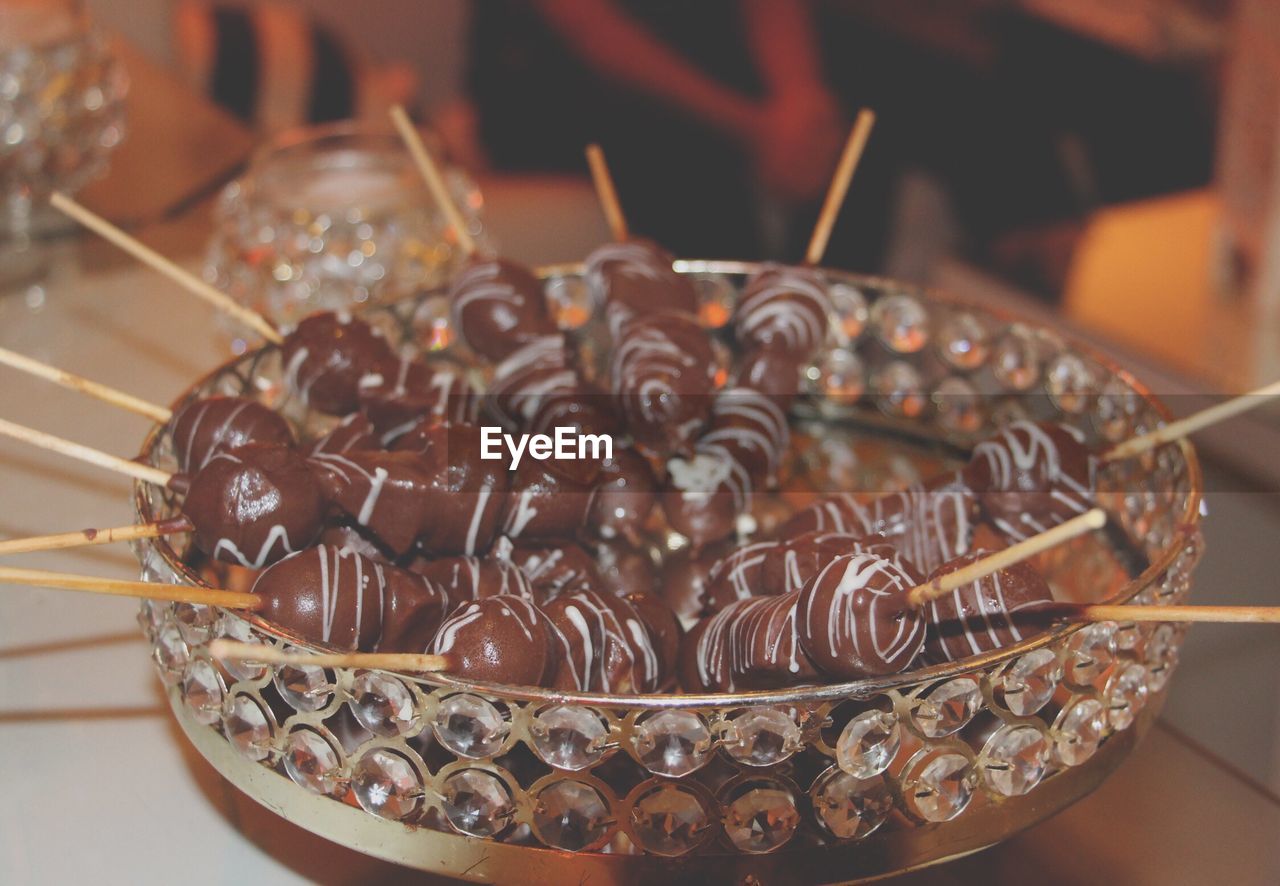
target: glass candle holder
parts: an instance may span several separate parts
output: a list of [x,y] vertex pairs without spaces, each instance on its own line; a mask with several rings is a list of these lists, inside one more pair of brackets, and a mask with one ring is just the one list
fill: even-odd
[[[207,252],[206,277],[216,286],[286,328],[312,311],[358,308],[371,303],[390,303],[445,282],[463,257],[454,234],[428,192],[403,143],[394,133],[344,123],[295,131],[267,145],[253,157],[245,175],[224,188],[215,211],[216,230]],[[444,176],[475,238],[484,245],[480,191],[462,171],[450,168]]]

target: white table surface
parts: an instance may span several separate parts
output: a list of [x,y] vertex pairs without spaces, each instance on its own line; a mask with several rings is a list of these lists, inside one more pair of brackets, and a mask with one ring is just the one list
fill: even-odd
[[[50,591],[5,588],[0,606],[0,882],[11,884],[66,882],[91,872],[97,883],[341,883],[407,879],[411,875],[325,843],[274,817],[231,789],[196,755],[171,721],[135,620],[135,602]],[[1031,873],[1050,883],[1089,883],[1103,857],[1119,883],[1201,883],[1211,870],[1225,883],[1280,883],[1280,801],[1170,732],[1159,728],[1099,792],[1069,811],[998,848],[911,880],[924,883],[1023,883]],[[59,245],[42,306],[32,309],[22,293],[0,297],[0,344],[162,403],[224,357],[216,320],[207,308],[141,268],[80,268],[80,262],[100,263],[104,254],[68,243]],[[128,481],[18,444],[0,440],[0,535],[13,536],[129,522]],[[144,420],[6,370],[0,376],[0,415],[122,455],[134,453],[147,426]],[[130,577],[137,573],[127,549],[113,546],[16,557],[16,565]],[[1257,716],[1274,717],[1264,693]]]

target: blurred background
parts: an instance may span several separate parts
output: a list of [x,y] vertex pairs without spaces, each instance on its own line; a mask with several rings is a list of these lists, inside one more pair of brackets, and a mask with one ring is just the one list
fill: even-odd
[[[65,187],[70,167],[83,203],[227,288],[280,284],[288,300],[327,275],[361,298],[376,298],[383,278],[428,285],[452,257],[404,233],[427,198],[387,189],[375,145],[367,179],[307,192],[316,179],[264,174],[274,157],[305,171],[287,152],[320,139],[298,129],[356,118],[385,131],[388,107],[402,101],[454,166],[452,183],[483,241],[530,265],[578,260],[608,236],[581,157],[586,141],[604,144],[632,227],[684,257],[799,260],[849,125],[859,107],[874,107],[879,119],[833,235],[826,264],[905,279],[1027,314],[1102,349],[1182,413],[1280,377],[1280,3],[1275,0],[813,0],[372,0],[0,0],[0,174],[32,133],[20,116],[28,89],[39,103],[67,85],[57,57],[32,66],[17,9],[85,8],[104,44],[79,52],[96,80],[76,94],[102,119],[86,127],[92,138],[38,154],[42,170]],[[172,288],[110,247],[39,214],[40,194],[18,186],[0,220],[0,343],[161,402],[226,356],[226,336],[178,295],[168,304],[151,297]],[[1208,767],[1178,784],[1199,798],[1220,797],[1226,779],[1236,780],[1274,816],[1280,808],[1280,645],[1273,630],[1194,629],[1164,713],[1165,726]],[[1208,552],[1197,573],[1198,602],[1276,604],[1274,547],[1280,528],[1280,413],[1264,408],[1195,439],[1206,466]],[[156,733],[168,721],[135,632],[79,654],[110,699],[120,672],[137,676],[125,714],[48,722],[23,716],[29,703],[84,705],[75,653],[57,652],[73,606],[44,600],[51,617],[20,629],[33,650],[52,642],[55,655],[10,654],[0,686],[0,738],[40,760],[30,778],[53,779],[67,736],[139,740],[120,724],[136,714]],[[20,535],[66,524],[71,507],[85,523],[121,523],[125,496],[97,476],[5,448],[0,535]],[[86,428],[79,399],[7,382],[0,390],[2,414],[72,437]],[[275,254],[252,238],[265,225],[309,231],[324,217],[323,234],[304,244],[317,260]],[[319,204],[341,203],[373,181],[379,212],[339,234]],[[144,426],[102,422],[87,441],[116,452],[135,449]],[[148,733],[149,747],[176,758],[152,780],[187,780],[177,748]],[[83,568],[137,572],[127,552],[97,551]],[[363,245],[374,241],[405,259],[397,268],[363,261]],[[1142,770],[1146,789],[1170,773]],[[1142,792],[1157,813],[1163,794]],[[174,336],[175,323],[200,335]]]

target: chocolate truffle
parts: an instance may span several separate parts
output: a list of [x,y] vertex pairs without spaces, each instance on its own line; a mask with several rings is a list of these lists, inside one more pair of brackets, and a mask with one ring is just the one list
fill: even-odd
[[921,583],[918,575],[912,575],[889,560],[873,554],[861,553],[836,558],[802,588],[797,606],[797,624],[802,648],[817,668],[827,676],[847,680],[898,673],[910,667],[925,642],[924,614],[908,605],[907,593]]
[[582,590],[560,595],[545,606],[546,615],[556,625],[572,649],[583,649],[582,661],[587,662],[586,685],[588,690],[609,693],[637,693],[654,691],[661,682],[660,663],[649,632],[640,616],[629,602],[613,595]]
[[433,559],[418,557],[408,566],[411,571],[424,576],[441,588],[455,604],[491,596],[517,596],[534,601],[538,600],[531,582],[522,569],[507,560],[492,556],[481,557],[455,556]]
[[608,540],[622,538],[635,545],[640,538],[656,501],[656,482],[646,461],[631,449],[615,446],[613,458],[602,461],[600,479],[596,485],[587,520],[587,528],[600,538]]
[[327,414],[346,415],[358,408],[357,386],[360,379],[371,372],[381,371],[394,360],[388,343],[366,323],[343,312],[321,312],[303,319],[294,331],[285,336],[281,354],[285,385],[312,408]]
[[449,291],[453,320],[463,339],[471,349],[492,361],[499,361],[534,338],[557,333],[557,329],[549,311],[540,281],[527,269],[515,263],[501,259],[472,256],[454,278]]
[[621,242],[605,243],[588,255],[585,262],[585,276],[596,299],[602,305],[611,330],[616,333],[619,327],[634,316],[665,311],[675,311],[696,315],[698,311],[698,299],[691,280],[673,270],[673,257],[651,241],[634,238]]
[[[1030,563],[1020,562],[976,580],[926,604],[925,611],[928,628],[926,655],[931,662],[955,661],[1008,646],[1034,635],[1040,629],[1033,623],[1021,623],[1012,615],[1045,606],[1053,601],[1052,593],[1046,582]],[[962,568],[992,553],[985,550],[976,550],[940,566],[929,577],[929,582]]]
[[528,577],[538,600],[546,602],[562,594],[602,589],[604,583],[594,559],[578,544],[571,542],[547,543],[528,542],[512,545],[501,539],[495,549],[495,557],[507,559]]
[[449,673],[482,682],[531,686],[542,686],[556,673],[561,652],[560,633],[538,606],[520,596],[492,596],[462,604],[451,613],[440,626],[429,651],[447,657]]
[[1004,428],[998,435],[977,445],[963,474],[964,482],[978,497],[981,508],[990,521],[1010,539],[1017,541],[1042,532],[1090,509],[1095,498],[1094,461],[1078,431],[1058,424],[1017,421]]
[[474,395],[460,367],[442,362],[432,366],[418,359],[402,358],[361,377],[356,388],[361,408],[371,421],[384,444],[390,443],[421,421],[440,423],[469,420],[474,414]]
[[326,433],[317,438],[305,449],[308,456],[322,453],[339,454],[361,451],[379,450],[383,448],[368,417],[356,411],[347,416]]
[[284,558],[262,573],[254,584],[253,592],[268,602],[258,612],[267,620],[295,634],[302,640],[329,645],[345,651],[374,651],[383,635],[383,612],[388,588],[382,566],[346,548],[318,545]]
[[260,402],[245,397],[213,396],[190,401],[177,410],[172,420],[172,440],[180,472],[192,474],[203,468],[213,454],[223,450],[233,449],[252,442],[290,446],[295,442],[291,427],[278,413]]
[[196,545],[212,558],[257,569],[313,544],[323,526],[324,504],[321,488],[305,462],[291,447],[278,444],[254,443],[214,454],[192,480],[181,510],[193,525]]
[[772,265],[766,267],[748,282],[737,305],[734,318],[735,332],[739,343],[746,350],[765,347],[808,360],[825,341],[832,307],[825,285],[818,273],[808,268],[786,267]]
[[618,400],[620,414],[638,449],[647,454],[666,456],[676,453],[689,454],[709,415],[716,381],[716,361],[709,336],[692,315],[672,312],[639,315],[621,326],[613,351],[610,370],[611,388]]

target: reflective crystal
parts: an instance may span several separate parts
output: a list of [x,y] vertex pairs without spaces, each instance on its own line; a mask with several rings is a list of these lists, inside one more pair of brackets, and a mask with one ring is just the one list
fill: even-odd
[[973,314],[966,312],[959,312],[951,315],[944,320],[937,333],[937,347],[944,360],[951,365],[961,370],[972,370],[982,365],[990,354],[989,333],[985,323]]
[[722,746],[731,757],[743,764],[756,767],[771,766],[784,760],[803,747],[802,733],[799,726],[789,714],[775,708],[760,707],[744,711],[729,722]]
[[539,839],[548,846],[572,851],[579,851],[597,844],[606,836],[612,822],[607,804],[596,788],[586,783],[568,780],[554,783],[542,789],[535,798],[533,814],[533,827]]
[[918,299],[905,293],[886,296],[878,300],[871,309],[871,318],[877,334],[883,343],[892,350],[904,354],[915,353],[922,349],[928,341],[928,312]]
[[708,829],[708,813],[701,799],[692,790],[677,783],[664,782],[647,789],[634,801],[631,812],[632,831],[641,848],[651,853],[666,856],[678,856],[687,853],[700,843]]
[[417,339],[424,351],[441,351],[447,349],[456,338],[456,331],[453,327],[449,300],[445,295],[424,298],[413,316],[413,324]]
[[1093,422],[1105,439],[1111,442],[1118,442],[1132,436],[1136,412],[1141,401],[1137,394],[1121,379],[1113,377],[1106,382],[1093,410]]
[[1159,624],[1152,633],[1144,652],[1144,659],[1148,673],[1147,679],[1149,691],[1153,693],[1161,691],[1166,685],[1179,660],[1178,635],[1176,628],[1170,624]]
[[244,756],[251,760],[260,761],[266,759],[271,752],[272,727],[261,705],[249,695],[236,695],[223,718],[224,733],[232,745]]
[[989,738],[983,751],[982,777],[989,789],[1003,796],[1018,796],[1026,793],[1036,786],[1044,776],[1050,753],[1049,741],[1041,731],[1029,725],[1010,724],[1001,727]]
[[418,716],[414,695],[402,681],[379,672],[363,671],[356,675],[352,683],[350,707],[355,717],[365,728],[378,735],[386,737],[401,736],[413,731],[418,722]]
[[981,688],[977,680],[972,677],[964,676],[949,681],[938,686],[919,702],[912,713],[913,720],[924,735],[930,738],[939,738],[954,733],[968,723],[982,706]]
[[887,414],[900,417],[913,418],[921,415],[928,402],[928,397],[924,389],[921,377],[915,366],[903,360],[897,360],[885,365],[876,373],[873,386],[879,408]]
[[1106,723],[1106,713],[1101,702],[1090,697],[1078,701],[1061,717],[1056,732],[1056,753],[1059,761],[1068,766],[1076,766],[1088,760],[1098,749],[1104,734]]
[[175,683],[184,671],[189,657],[189,650],[177,625],[171,621],[166,621],[156,632],[154,641],[153,656],[161,672],[162,679],[169,684]]
[[168,611],[168,604],[161,603],[156,601],[143,599],[140,603],[139,610],[137,614],[137,622],[148,640],[153,640],[156,632],[164,621]]
[[572,330],[580,328],[592,317],[593,305],[589,286],[583,278],[575,276],[569,277],[553,277],[546,282],[545,293],[552,316],[559,328],[563,330]]
[[632,740],[638,759],[650,771],[656,774],[678,777],[691,773],[702,767],[709,760],[712,741],[708,726],[701,716],[691,711],[677,710],[663,710],[636,724]]
[[477,696],[465,693],[448,697],[441,702],[433,724],[436,736],[443,746],[462,757],[477,758],[492,756],[501,749],[509,734],[511,724],[491,702]]
[[334,686],[327,671],[323,668],[307,665],[278,665],[275,670],[274,682],[282,697],[297,710],[307,712],[317,711],[325,707],[331,700]]
[[1001,677],[999,685],[1005,707],[1012,713],[1019,716],[1031,716],[1041,709],[1052,697],[1061,679],[1062,673],[1054,652],[1046,648],[1041,648],[1022,656],[1007,669]]
[[1081,357],[1071,352],[1064,352],[1053,358],[1046,367],[1046,387],[1055,403],[1062,411],[1073,414],[1083,412],[1088,406],[1093,383],[1092,373]]
[[698,297],[698,314],[700,323],[707,329],[719,329],[726,325],[732,318],[736,301],[736,288],[730,279],[721,274],[695,274],[692,278]]
[[848,283],[836,282],[828,286],[828,294],[836,321],[835,335],[838,341],[847,342],[857,339],[862,333],[866,326],[869,314],[866,298],[860,290]]
[[1115,624],[1110,622],[1100,622],[1085,626],[1076,632],[1069,643],[1065,666],[1067,680],[1078,685],[1091,685],[1111,666],[1115,659]]
[[352,767],[351,783],[359,803],[366,811],[383,818],[398,820],[405,818],[415,812],[421,804],[423,789],[417,773],[410,762],[400,754],[385,748],[373,748],[364,754]]
[[515,813],[515,805],[507,785],[497,776],[491,772],[479,769],[466,769],[452,773],[444,781],[440,790],[445,815],[454,828],[462,833],[477,837],[489,837],[505,829],[510,823]]
[[[261,639],[254,634],[249,623],[238,617],[231,614],[224,614],[220,621],[218,632],[219,636],[245,643],[262,643]],[[266,672],[265,665],[246,661],[226,659],[221,662],[222,667],[238,680],[257,680]]]
[[877,710],[870,710],[857,715],[845,726],[836,744],[837,762],[841,770],[858,779],[867,779],[884,771],[894,759],[901,745],[901,728],[895,715]]
[[209,660],[194,657],[187,666],[181,684],[183,697],[195,720],[206,725],[212,725],[220,719],[224,693],[217,670]]
[[179,602],[174,604],[173,613],[184,639],[191,645],[200,645],[208,642],[211,636],[212,630],[219,618],[219,612],[211,606]]
[[815,374],[814,387],[815,392],[832,403],[838,405],[852,405],[864,394],[866,386],[864,367],[859,357],[851,351],[840,348],[834,348],[824,354],[819,363],[810,371]]
[[865,837],[881,825],[893,808],[894,802],[891,791],[882,777],[860,779],[838,769],[831,769],[819,782],[814,792],[814,805],[817,815],[830,832],[840,840]]
[[289,734],[284,747],[284,766],[287,773],[295,783],[317,794],[334,795],[342,785],[339,756],[331,743],[316,731],[306,728],[299,728]]
[[753,781],[744,786],[733,801],[725,807],[723,824],[726,836],[741,851],[751,853],[766,853],[778,849],[790,840],[800,823],[800,816],[791,792],[784,784],[772,781]]
[[973,433],[981,428],[983,417],[982,398],[970,382],[964,379],[952,376],[943,380],[934,391],[932,398],[936,407],[939,421],[943,427],[949,430],[962,433]]
[[1121,622],[1116,624],[1116,629],[1114,637],[1115,649],[1120,650],[1131,651],[1137,648],[1143,636],[1142,626],[1134,622]]
[[564,705],[544,709],[535,716],[530,728],[535,750],[542,759],[551,766],[572,771],[584,769],[599,760],[605,753],[609,730],[599,715],[589,709]]
[[1120,730],[1129,728],[1146,703],[1148,694],[1147,679],[1147,671],[1141,664],[1129,663],[1116,672],[1109,682],[1106,694],[1107,700],[1108,718],[1113,729]]
[[952,753],[942,753],[925,759],[922,766],[918,766],[918,774],[908,780],[908,800],[917,813],[927,821],[940,822],[949,820],[960,814],[971,800],[973,791],[969,760],[963,755]]
[[1013,324],[996,344],[992,354],[992,371],[996,379],[1007,388],[1014,391],[1026,391],[1035,385],[1040,376],[1041,347],[1031,330],[1019,324]]

